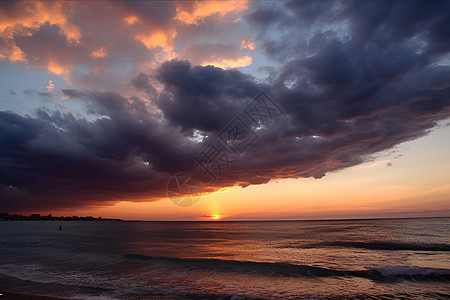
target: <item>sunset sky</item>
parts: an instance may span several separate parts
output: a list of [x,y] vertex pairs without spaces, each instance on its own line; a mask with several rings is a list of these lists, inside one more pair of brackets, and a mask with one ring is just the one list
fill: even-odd
[[[84,215],[143,220],[198,220],[315,219],[450,216],[450,2],[418,1],[385,2],[381,1],[87,1],[1,1],[0,6],[0,212],[29,214]],[[196,203],[187,207],[179,207],[171,191],[174,176],[192,176],[202,192]],[[212,144],[218,152],[214,160],[205,160]]]

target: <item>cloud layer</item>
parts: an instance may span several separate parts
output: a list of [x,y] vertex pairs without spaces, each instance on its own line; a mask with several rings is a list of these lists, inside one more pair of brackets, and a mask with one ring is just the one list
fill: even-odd
[[[21,60],[89,83],[58,91],[49,89],[46,94],[83,103],[90,118],[81,118],[69,113],[39,109],[33,117],[4,111],[0,113],[0,203],[3,210],[88,206],[111,203],[118,200],[149,201],[164,198],[169,177],[180,172],[192,172],[201,176],[205,175],[194,159],[212,142],[220,144],[220,136],[236,116],[258,136],[238,155],[221,143],[229,161],[227,169],[213,180],[205,179],[206,191],[237,185],[262,184],[274,179],[305,177],[321,178],[327,173],[361,163],[375,153],[424,135],[440,121],[450,117],[450,69],[448,60],[450,19],[448,3],[397,2],[387,5],[376,2],[293,2],[279,4],[256,2],[220,12],[212,6],[151,2],[98,2],[88,9],[84,3],[61,7],[50,2],[26,4],[34,10],[59,12],[62,18],[44,17],[38,22],[18,11],[19,4],[1,7],[8,23],[2,26],[2,57],[12,62]],[[269,75],[264,82],[238,69],[222,69],[224,62],[239,61],[250,42],[237,32],[233,44],[201,42],[199,31],[209,36],[205,24],[214,24],[212,31],[235,26],[240,21],[252,36],[252,49],[259,49],[276,67],[267,68]],[[243,110],[261,90],[269,94],[283,112],[270,122],[256,123]],[[125,65],[129,65],[129,72],[122,73],[120,79],[126,78],[128,91],[123,93],[113,88],[114,76]],[[76,76],[74,66],[91,64],[90,75]],[[109,8],[107,17],[99,17],[95,10]],[[157,58],[165,55],[179,57],[159,63]],[[100,35],[111,37],[108,45],[99,42]],[[181,42],[189,39],[198,41],[194,46]],[[209,59],[219,62],[215,66],[203,64]],[[140,68],[144,62],[149,68]]]

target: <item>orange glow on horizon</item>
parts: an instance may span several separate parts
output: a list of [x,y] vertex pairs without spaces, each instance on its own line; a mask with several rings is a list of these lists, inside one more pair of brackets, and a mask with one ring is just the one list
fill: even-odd
[[220,215],[215,215],[217,214],[211,216],[212,221],[213,220],[218,220],[222,219],[222,216]]

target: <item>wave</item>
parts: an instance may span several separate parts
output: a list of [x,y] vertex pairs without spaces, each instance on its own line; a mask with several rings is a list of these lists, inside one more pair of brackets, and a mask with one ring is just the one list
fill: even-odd
[[401,250],[424,251],[450,251],[450,245],[446,244],[425,244],[407,243],[385,242],[367,242],[345,241],[337,241],[335,242],[329,242],[320,244],[320,245],[327,246],[347,247],[356,248],[360,248],[372,250]]
[[430,268],[421,267],[407,266],[384,266],[382,267],[375,267],[374,269],[382,274],[383,276],[390,277],[394,276],[399,277],[406,277],[411,276],[415,277],[424,276],[450,276],[450,270],[446,269]]
[[358,277],[365,278],[377,281],[389,281],[401,279],[412,280],[427,280],[450,281],[450,269],[411,267],[380,267],[363,270],[346,271],[306,265],[301,265],[286,263],[257,262],[232,260],[210,259],[170,258],[172,257],[155,257],[138,254],[127,254],[123,257],[127,259],[146,261],[174,263],[181,267],[185,267],[218,271],[225,272],[231,272],[254,273],[265,275],[298,276],[307,277],[330,277],[334,276],[341,277]]

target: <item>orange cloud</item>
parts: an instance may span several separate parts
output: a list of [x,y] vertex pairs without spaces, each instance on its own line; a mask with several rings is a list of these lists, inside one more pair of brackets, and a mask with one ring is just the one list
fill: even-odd
[[249,65],[253,62],[251,57],[249,56],[243,56],[235,59],[219,59],[215,61],[206,61],[201,63],[202,66],[211,65],[225,69],[228,68],[233,68],[244,67]]
[[[9,55],[9,57],[8,57],[11,62],[25,62],[26,60],[25,54],[23,52],[20,48],[15,45],[13,45],[10,52],[8,53]],[[4,59],[3,57],[2,59]]]
[[204,66],[211,65],[225,69],[228,68],[235,68],[248,66],[254,62],[251,57],[247,55],[243,55],[239,50],[239,46],[232,44],[201,44],[188,46],[179,56],[189,60],[191,63]]
[[135,24],[138,20],[138,19],[135,15],[131,15],[131,16],[124,18],[125,23],[127,23],[129,25]]
[[175,30],[173,30],[169,32],[157,31],[148,35],[138,35],[137,34],[136,39],[142,42],[147,48],[151,49],[157,47],[161,47],[164,51],[168,52],[173,50],[173,40],[177,34]]
[[[66,38],[68,43],[76,45],[80,43],[81,34],[79,28],[70,22],[69,18],[72,13],[72,3],[68,2],[50,2],[26,1],[12,4],[4,9],[0,10],[0,37],[3,41],[2,53],[0,59],[7,59],[11,62],[27,62],[29,53],[24,52],[23,48],[16,45],[15,36],[29,37],[43,25],[47,23],[53,25],[57,25]],[[68,70],[55,61],[50,61],[47,63],[49,72],[57,74],[67,73]]]
[[81,35],[79,28],[75,25],[68,21],[68,17],[71,13],[72,4],[65,2],[47,2],[29,1],[21,4],[20,13],[10,14],[5,11],[0,11],[0,32],[11,37],[17,31],[23,30],[23,28],[36,29],[46,22],[58,25],[70,41],[79,43]]
[[53,91],[55,88],[55,86],[52,80],[49,80],[48,86],[46,88],[49,92]]
[[[252,48],[252,43],[248,41],[241,45],[242,35],[224,46],[214,46],[200,45],[187,52],[192,45],[197,46],[190,38],[192,34],[182,30],[186,24],[195,24],[210,16],[214,16],[216,21],[221,22],[220,17],[231,16],[225,23],[235,21],[248,5],[247,1],[212,1],[184,2],[161,4],[164,9],[160,12],[152,8],[153,4],[139,5],[98,1],[91,3],[63,1],[18,1],[4,6],[0,10],[0,60],[7,60],[12,63],[24,62],[28,65],[47,69],[50,74],[65,75],[66,80],[70,80],[86,87],[92,84],[117,87],[114,81],[125,81],[114,74],[123,74],[123,64],[130,64],[129,73],[151,69],[164,61],[176,58],[189,59],[194,64],[203,65],[212,65],[224,68],[244,67],[252,64],[252,58],[241,51]],[[198,37],[203,36],[203,40],[210,39],[211,31],[198,32]],[[83,65],[80,71],[73,72],[73,66]],[[99,15],[98,11],[104,11],[105,15]],[[112,74],[107,79],[104,74]],[[112,59],[100,59],[108,56]],[[178,36],[176,47],[175,40]]]
[[95,50],[91,52],[91,56],[95,58],[102,58],[106,56],[107,54],[107,53],[103,47],[102,47],[99,49]]
[[181,5],[177,6],[177,13],[175,19],[189,25],[193,24],[197,24],[207,17],[215,15],[218,15],[222,17],[230,13],[236,14],[248,8],[248,1],[199,1],[194,4],[192,11],[187,11],[183,9]]
[[65,67],[54,61],[49,61],[47,67],[49,72],[53,73],[57,75],[61,75],[68,74],[70,69],[71,68]]
[[254,50],[256,49],[256,47],[254,43],[249,40],[251,39],[244,39],[243,41],[242,39],[241,46],[243,49]]

